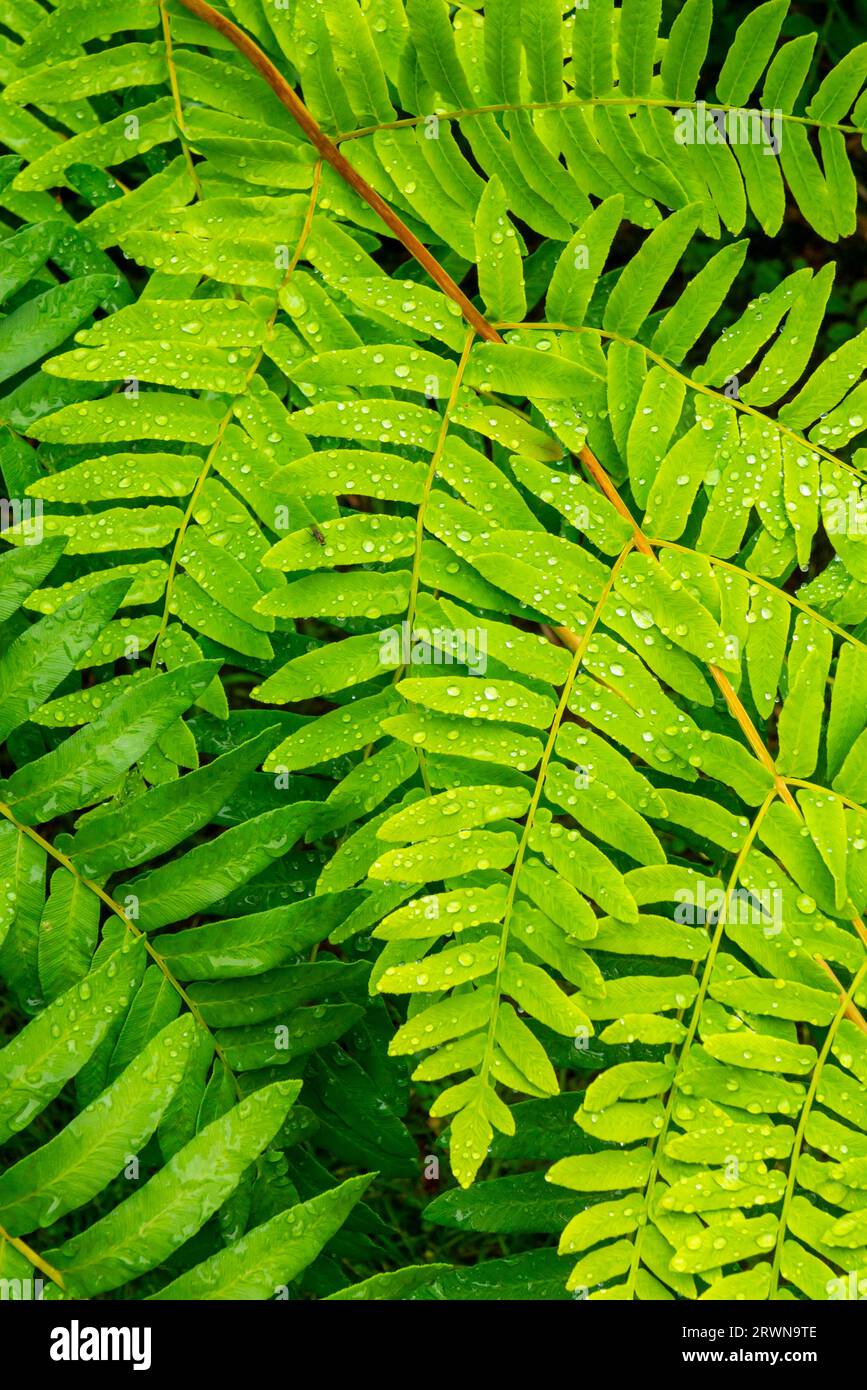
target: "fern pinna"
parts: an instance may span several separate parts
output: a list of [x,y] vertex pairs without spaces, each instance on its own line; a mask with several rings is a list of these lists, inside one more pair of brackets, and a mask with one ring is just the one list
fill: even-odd
[[[687,0],[662,36],[659,3],[494,0],[452,9],[442,0],[126,0],[121,4],[11,2],[3,12],[0,186],[3,529],[0,969],[8,1003],[0,1061],[0,1277],[23,1297],[38,1275],[47,1297],[832,1299],[864,1296],[867,874],[867,576],[865,470],[867,335],[828,338],[836,243],[857,233],[857,174],[867,115],[867,45],[832,66],[815,61],[816,34],[788,31],[788,0],[758,5],[715,59],[711,0]],[[750,297],[750,237],[778,235],[786,216],[809,228],[811,260]],[[457,1184],[426,1203],[426,1257],[393,1225],[388,1191],[418,1193],[445,1138]],[[451,1264],[458,1231],[517,1237],[501,1256]]]

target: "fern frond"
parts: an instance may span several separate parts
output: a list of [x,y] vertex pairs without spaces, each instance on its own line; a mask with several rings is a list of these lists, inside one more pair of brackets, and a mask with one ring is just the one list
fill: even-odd
[[[816,75],[813,33],[788,34],[786,0],[754,8],[716,63],[710,0],[688,0],[663,34],[658,3],[449,6],[442,0],[299,0],[291,6],[158,0],[103,5],[7,6],[0,130],[3,553],[0,557],[0,968],[12,1021],[0,1053],[0,1274],[42,1271],[57,1298],[267,1299],[292,1289],[335,1300],[404,1298],[831,1299],[863,1274],[867,788],[864,506],[865,334],[829,334],[835,266],[818,255],[757,295],[747,259],[752,225],[774,237],[788,212],[829,244],[855,233],[867,71],[863,46]],[[519,1238],[467,1269],[428,1263],[377,1214],[376,1172],[404,1194],[417,1177],[421,1148],[447,1143],[458,1184],[425,1207],[431,1228]],[[561,1233],[562,1260],[525,1242]]]

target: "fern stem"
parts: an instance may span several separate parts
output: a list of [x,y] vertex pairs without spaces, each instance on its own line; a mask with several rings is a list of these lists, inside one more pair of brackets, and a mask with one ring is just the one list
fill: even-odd
[[124,925],[133,936],[144,941],[145,950],[171,987],[176,991],[200,1027],[211,1037],[215,1053],[228,1073],[238,1098],[242,1099],[242,1093],[237,1079],[212,1031],[205,1021],[197,1004],[169,969],[164,958],[151,943],[146,933],[134,923],[124,908],[97,883],[81,874],[70,859],[37,831],[18,820],[9,806],[0,801],[0,814],[19,831],[41,847],[50,857],[97,897]]
[[503,322],[496,325],[499,330],[539,330],[551,332],[589,333],[603,339],[638,349],[650,360],[691,390],[752,417],[793,441],[796,446],[817,455],[862,481],[867,482],[867,472],[840,458],[819,444],[811,442],[796,432],[757,408],[697,381],[679,370],[665,358],[641,342],[611,331],[586,325],[576,326],[563,323],[535,320],[531,322]]
[[[730,712],[738,724],[757,758],[773,777],[777,793],[796,813],[800,814],[796,803],[784,781],[777,771],[772,758],[728,678],[717,666],[708,663],[708,669],[725,700]],[[585,444],[580,453],[580,458],[604,494],[616,509],[632,525],[635,547],[649,557],[656,559],[653,549],[605,470]]]
[[188,142],[175,62],[170,22],[164,0],[160,0],[159,7],[162,29],[164,37],[168,75],[175,109],[175,116],[184,157],[187,165],[197,198],[201,200],[203,196],[203,190]]
[[660,1157],[672,1119],[674,1105],[687,1056],[694,1040],[718,951],[722,940],[730,902],[747,857],[763,820],[778,794],[775,788],[766,797],[748,829],[729,878],[724,902],[713,933],[687,1031],[679,1051],[677,1064],[668,1095],[662,1125],[653,1143],[653,1158],[644,1191],[643,1203],[646,1221],[637,1231],[633,1251],[633,1257],[627,1282],[627,1298],[633,1298],[640,1259],[644,1232],[647,1228]]
[[[411,642],[416,619],[422,549],[427,508],[433,486],[446,443],[452,414],[461,388],[461,384],[476,333],[470,326],[455,374],[451,390],[443,413],[437,438],[423,486],[422,496],[416,518],[416,531],[406,618],[407,641]],[[431,796],[431,788],[424,753],[420,747],[417,751],[420,771],[426,795]],[[396,671],[394,677],[395,685],[402,677],[406,668],[403,664]]]
[[[808,780],[793,778],[786,778],[788,785],[818,792],[827,795],[828,789]],[[867,807],[836,791],[833,794],[835,798],[848,807],[861,814],[867,815]]]
[[[416,519],[416,535],[411,574],[407,616],[410,634],[415,623],[420,576],[421,556],[427,508],[439,465],[443,455],[453,412],[457,401],[476,331],[470,326],[456,370],[452,386],[441,421],[437,439],[425,479]],[[400,667],[394,680],[400,679],[405,667]]]
[[[708,663],[708,669],[727,705],[757,758],[773,777],[777,794],[800,816],[799,808],[783,779],[777,771],[773,760],[738,696],[724,672],[714,664]],[[580,453],[581,459],[605,495],[622,516],[632,524],[636,547],[649,557],[657,558],[650,544],[605,470],[585,444]]]
[[[867,653],[867,644],[827,618],[817,610],[758,575],[744,570],[732,563],[709,555],[711,566],[721,568],[732,574],[747,578],[751,584],[755,584],[778,597],[782,597],[792,607],[803,613],[830,632]],[[683,554],[695,554],[686,547],[672,541],[650,538],[648,543],[655,549],[666,549]],[[787,778],[786,781],[791,785],[814,786],[810,783],[802,783],[795,779]],[[861,811],[867,809],[853,802],[848,803]],[[841,796],[840,800],[847,800]]]
[[[770,112],[756,108],[739,106],[712,101],[659,98],[632,95],[625,96],[580,98],[572,97],[558,100],[496,103],[476,107],[435,112],[439,121],[451,122],[492,114],[551,111],[625,106],[636,109],[654,108],[696,111],[702,107],[709,111],[738,115],[768,116]],[[335,136],[335,143],[340,144],[386,131],[423,125],[427,116],[413,116],[364,127]],[[810,129],[823,129],[840,131],[846,134],[865,135],[864,129],[846,123],[826,122],[776,111],[783,122],[804,126]]]
[[48,1276],[61,1290],[65,1290],[65,1285],[62,1274],[20,1238],[11,1236],[0,1224],[0,1247],[5,1242],[11,1245],[35,1267]]
[[837,987],[840,993],[841,1005],[844,1009],[844,1014],[862,1031],[867,1033],[867,1024],[852,1000],[846,1001],[844,989],[831,968],[821,957],[815,955],[814,960],[825,972]]
[[787,1228],[787,1219],[796,1181],[797,1168],[809,1114],[816,1097],[820,1076],[841,1022],[848,1013],[856,992],[867,974],[867,960],[865,960],[854,977],[827,1032],[815,1065],[806,1097],[800,1113],[791,1154],[786,1188],[783,1197],[768,1298],[774,1301],[779,1281],[783,1244]]
[[715,666],[710,665],[709,669],[730,711],[742,730],[757,759],[773,777],[778,793],[788,806],[800,816],[800,811],[794,798],[783,778],[777,771],[774,761],[739,697],[725,673]]
[[242,389],[233,398],[219,423],[215,438],[207,454],[186,507],[175,538],[170,559],[161,622],[153,647],[151,666],[155,667],[159,660],[159,647],[169,625],[174,585],[181,549],[197,502],[234,415],[236,403],[242,398],[259,369],[265,352],[265,346],[273,331],[280,305],[279,294],[288,283],[298,264],[311,229],[319,189],[322,161],[318,161],[314,169],[311,193],[306,214],[294,252],[277,291],[272,311],[266,323],[259,348],[247,372]]
[[547,771],[563,717],[567,708],[573,685],[581,666],[591,638],[601,619],[604,608],[613,590],[620,568],[634,547],[634,541],[629,541],[615,561],[591,616],[579,639],[567,629],[557,630],[564,634],[568,632],[573,656],[547,737],[511,875],[503,919],[503,925],[493,986],[493,1004],[487,1032],[485,1050],[479,1075],[482,1087],[486,1084],[492,1063],[499,1009],[501,977],[505,966],[509,940],[511,917],[520,873],[544,787]]

